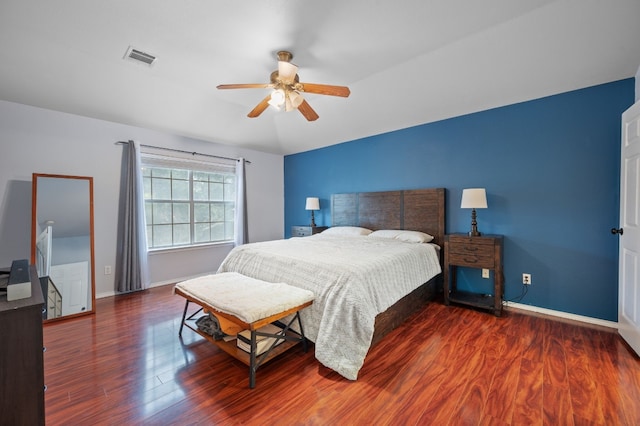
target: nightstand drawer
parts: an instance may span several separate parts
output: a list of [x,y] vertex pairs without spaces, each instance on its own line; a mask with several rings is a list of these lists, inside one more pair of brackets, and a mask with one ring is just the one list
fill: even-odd
[[474,239],[462,237],[450,237],[448,243],[449,262],[460,266],[464,266],[494,269],[494,242],[490,239]]
[[294,237],[303,237],[312,235],[312,227],[308,226],[292,226],[291,231],[291,236]]
[[454,264],[454,265],[471,267],[492,269],[495,267],[495,263],[493,254],[483,253],[472,253],[474,252],[456,253],[450,252],[448,260],[450,264]]
[[447,239],[451,247],[458,249],[463,248],[467,251],[471,251],[475,252],[485,250],[491,250],[495,244],[494,238],[473,237],[469,237],[461,235],[448,235]]

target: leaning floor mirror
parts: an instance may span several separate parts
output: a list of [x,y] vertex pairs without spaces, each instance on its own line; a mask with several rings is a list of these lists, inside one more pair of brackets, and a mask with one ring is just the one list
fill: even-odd
[[31,264],[35,264],[42,285],[45,302],[44,319],[48,321],[62,319],[94,313],[95,299],[94,237],[93,220],[93,177],[59,175],[34,173],[32,185]]

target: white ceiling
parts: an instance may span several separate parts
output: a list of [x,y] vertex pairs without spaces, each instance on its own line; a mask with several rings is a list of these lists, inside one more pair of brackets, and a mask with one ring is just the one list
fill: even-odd
[[[255,0],[227,1],[217,0],[0,0],[0,99],[279,154],[291,154],[385,132],[634,76],[640,64],[640,0]],[[277,50],[292,50],[301,81],[350,86],[350,98],[305,94],[306,98],[321,118],[308,123],[299,112],[279,112],[270,108],[254,120],[245,115],[268,93],[267,89],[217,90],[216,85],[224,83],[266,83],[275,67]],[[151,69],[123,59],[129,45],[159,57]]]

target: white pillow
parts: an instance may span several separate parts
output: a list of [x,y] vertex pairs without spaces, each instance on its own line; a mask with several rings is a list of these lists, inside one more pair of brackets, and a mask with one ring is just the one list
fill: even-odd
[[395,239],[407,242],[420,243],[427,243],[433,240],[435,238],[428,234],[419,231],[401,230],[379,230],[373,232],[369,234],[370,237],[389,238]]
[[347,236],[351,235],[356,236],[358,235],[363,236],[369,235],[372,231],[369,229],[360,227],[350,226],[337,226],[333,227],[330,227],[321,233],[327,235],[338,235]]

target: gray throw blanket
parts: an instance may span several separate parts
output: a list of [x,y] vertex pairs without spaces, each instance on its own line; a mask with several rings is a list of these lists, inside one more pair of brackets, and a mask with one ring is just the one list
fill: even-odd
[[199,330],[214,337],[215,340],[220,340],[225,337],[225,333],[222,332],[218,319],[210,313],[209,314],[202,316],[196,320],[196,324]]

